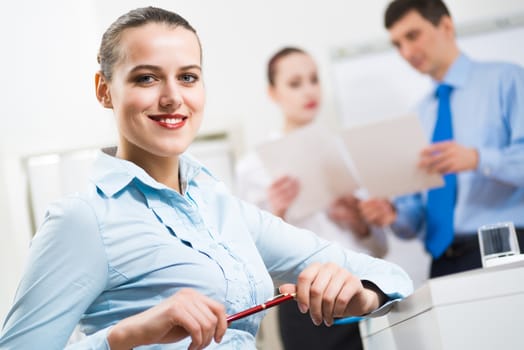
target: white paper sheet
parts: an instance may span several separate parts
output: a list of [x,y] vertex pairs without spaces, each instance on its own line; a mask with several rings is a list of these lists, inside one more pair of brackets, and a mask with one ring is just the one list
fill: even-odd
[[358,189],[367,196],[388,198],[417,192],[435,187],[441,187],[444,183],[442,176],[435,174],[429,174],[419,169],[418,164],[421,150],[429,144],[417,116],[406,116],[353,127],[344,130],[338,134],[333,133],[319,123],[313,123],[281,138],[261,145],[257,148],[257,152],[273,180],[285,174],[297,178],[301,186],[299,194],[285,215],[288,220],[298,220],[319,210],[326,209],[333,200],[343,195],[353,193]]
[[291,133],[280,139],[263,144],[257,148],[257,152],[269,173],[274,179],[284,175],[288,175],[297,178],[300,184],[300,193],[286,213],[287,220],[298,220],[319,210],[327,208],[333,200],[345,194],[353,193],[358,187],[357,182],[349,168],[344,154],[343,145],[337,137],[320,123],[313,123]]
[[441,175],[425,173],[417,167],[422,149],[429,144],[417,116],[411,115],[354,127],[344,130],[341,135],[349,153],[361,183],[371,197],[390,197],[418,192],[433,187],[441,187],[444,183]]

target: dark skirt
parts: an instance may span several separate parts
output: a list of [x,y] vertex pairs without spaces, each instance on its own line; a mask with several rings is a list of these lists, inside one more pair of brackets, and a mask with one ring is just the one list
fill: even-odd
[[288,302],[280,305],[278,312],[280,332],[283,346],[285,350],[343,350],[359,350],[363,349],[358,324],[357,323],[327,327],[323,324],[319,326],[315,326],[310,317],[309,313],[303,314],[299,311],[296,302]]

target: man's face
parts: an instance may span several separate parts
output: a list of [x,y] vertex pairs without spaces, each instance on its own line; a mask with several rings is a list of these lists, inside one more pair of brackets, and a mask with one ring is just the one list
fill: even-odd
[[450,49],[454,44],[454,30],[452,20],[447,16],[442,17],[438,25],[435,25],[423,17],[417,11],[412,10],[399,20],[389,29],[390,39],[401,55],[410,65],[421,73],[429,75],[436,79],[441,80],[451,63],[448,58]]

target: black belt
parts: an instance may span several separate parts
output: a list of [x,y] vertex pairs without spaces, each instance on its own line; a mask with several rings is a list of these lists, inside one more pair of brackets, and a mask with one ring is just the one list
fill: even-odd
[[479,242],[477,234],[465,234],[463,235],[456,235],[452,243],[446,250],[443,255],[448,258],[460,257],[469,253],[476,251],[480,253],[480,249]]
[[[448,258],[453,258],[462,256],[475,251],[480,254],[480,248],[478,236],[475,232],[475,234],[461,234],[455,235],[454,240],[450,246],[446,250],[442,256]],[[524,241],[524,228],[520,227],[516,229],[517,238],[521,247],[521,251]],[[524,253],[522,250],[521,253]]]

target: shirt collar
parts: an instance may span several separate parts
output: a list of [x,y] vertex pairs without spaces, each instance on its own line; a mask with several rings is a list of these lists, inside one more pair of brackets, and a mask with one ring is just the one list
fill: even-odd
[[435,82],[435,84],[441,84],[443,83],[451,86],[454,88],[458,88],[463,87],[466,83],[470,73],[473,67],[473,61],[469,57],[462,53],[461,53],[457,59],[453,63],[446,74],[441,82]]
[[[102,149],[99,153],[94,163],[91,179],[95,184],[106,196],[111,197],[129,185],[133,180],[137,180],[147,187],[158,190],[164,190],[173,191],[163,184],[158,182],[154,179],[141,168],[132,162],[115,157],[116,151],[116,147]],[[189,184],[202,172],[214,178],[211,172],[198,161],[189,155],[184,154],[180,156],[179,165],[181,189],[185,193]]]

